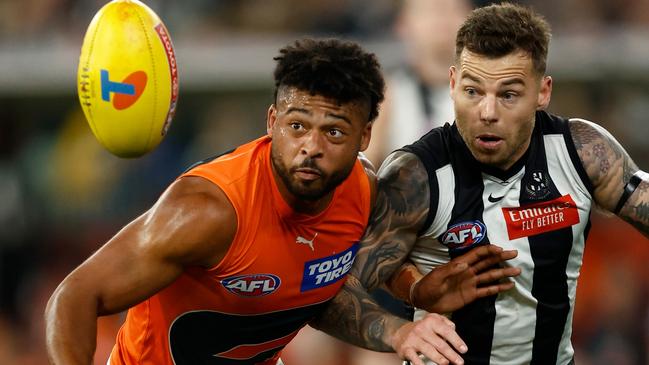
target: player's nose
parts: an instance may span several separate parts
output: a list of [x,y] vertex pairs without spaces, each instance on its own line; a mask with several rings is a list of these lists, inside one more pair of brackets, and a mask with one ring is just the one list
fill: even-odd
[[480,120],[485,123],[492,123],[498,121],[498,116],[497,99],[495,95],[485,95],[480,102],[479,107]]

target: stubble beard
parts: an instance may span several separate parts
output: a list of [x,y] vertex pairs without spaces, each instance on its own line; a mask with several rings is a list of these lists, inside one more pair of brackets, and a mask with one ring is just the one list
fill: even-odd
[[[518,159],[522,157],[529,146],[535,123],[534,119],[528,129],[521,131],[515,140],[518,143],[510,149],[506,144],[502,150],[492,153],[485,153],[479,150],[474,139],[469,140],[469,138],[459,127],[458,130],[465,144],[468,148],[471,154],[476,160],[482,164],[505,170],[512,166]],[[505,144],[509,141],[513,139],[508,139]]]
[[[313,159],[308,158],[303,161],[299,166],[288,168],[283,164],[279,156],[275,153],[271,153],[271,161],[275,170],[279,176],[289,193],[298,199],[309,201],[316,201],[326,196],[331,192],[347,178],[353,168],[353,164],[344,168],[339,171],[329,175],[325,174],[317,165]],[[322,174],[319,179],[312,181],[302,181],[294,177],[295,170],[304,167],[316,169]]]

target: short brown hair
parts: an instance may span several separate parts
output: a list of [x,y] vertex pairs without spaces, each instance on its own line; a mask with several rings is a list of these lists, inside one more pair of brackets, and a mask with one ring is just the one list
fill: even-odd
[[473,10],[458,31],[456,39],[456,62],[465,48],[471,52],[479,55],[496,58],[504,56],[521,49],[531,55],[534,70],[541,75],[545,75],[549,42],[551,37],[550,27],[546,20],[531,8],[506,2],[495,4]]

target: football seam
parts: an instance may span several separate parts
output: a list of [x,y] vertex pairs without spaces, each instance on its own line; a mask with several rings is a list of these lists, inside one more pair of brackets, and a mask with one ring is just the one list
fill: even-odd
[[[109,149],[106,141],[101,134],[95,123],[93,113],[93,104],[88,101],[92,98],[92,88],[88,88],[88,89],[83,97],[86,101],[86,105],[88,114],[88,120],[91,125],[91,130],[96,131],[95,135],[99,140],[101,144],[105,146]],[[105,12],[97,19],[97,24],[92,35],[86,61],[83,68],[84,74],[80,76],[88,79],[88,85],[89,83],[90,77],[88,74],[90,71],[89,67],[91,58],[92,58],[97,34],[101,25],[102,21],[105,16]]]
[[157,102],[158,92],[157,77],[155,60],[154,53],[149,36],[148,30],[144,22],[140,13],[141,9],[137,7],[134,7],[137,16],[143,31],[147,44],[149,50],[149,54],[151,61],[152,70],[153,88],[153,110],[151,120],[149,124],[149,128],[148,139],[145,145],[145,149],[149,151],[152,138],[153,127],[155,124],[155,120],[157,109]]

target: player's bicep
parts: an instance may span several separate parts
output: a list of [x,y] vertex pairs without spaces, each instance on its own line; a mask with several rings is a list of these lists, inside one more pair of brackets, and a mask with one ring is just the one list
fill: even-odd
[[627,153],[614,137],[603,128],[591,122],[573,118],[570,122],[570,129],[578,154],[589,178],[593,185],[595,202],[603,208],[618,215],[631,223],[647,235],[649,231],[649,176],[640,170]]
[[622,195],[624,187],[638,168],[615,138],[603,128],[589,121],[578,119],[572,119],[569,123],[572,137],[583,166],[594,188],[594,198],[597,204],[609,211],[614,211],[617,203]]
[[71,275],[78,285],[95,294],[97,298],[99,313],[114,313],[125,309],[149,297],[168,285],[180,275],[186,266],[215,264],[226,252],[236,229],[236,220],[232,221],[233,211],[231,206],[219,196],[220,190],[215,192],[213,185],[199,178],[184,178],[175,182],[152,208],[125,227],[83,264]]
[[407,257],[428,215],[430,194],[427,172],[422,162],[413,154],[399,151],[394,153],[388,157],[379,170],[376,200],[370,219],[368,227],[361,241],[361,245],[351,273],[367,288],[375,288],[386,281]]

